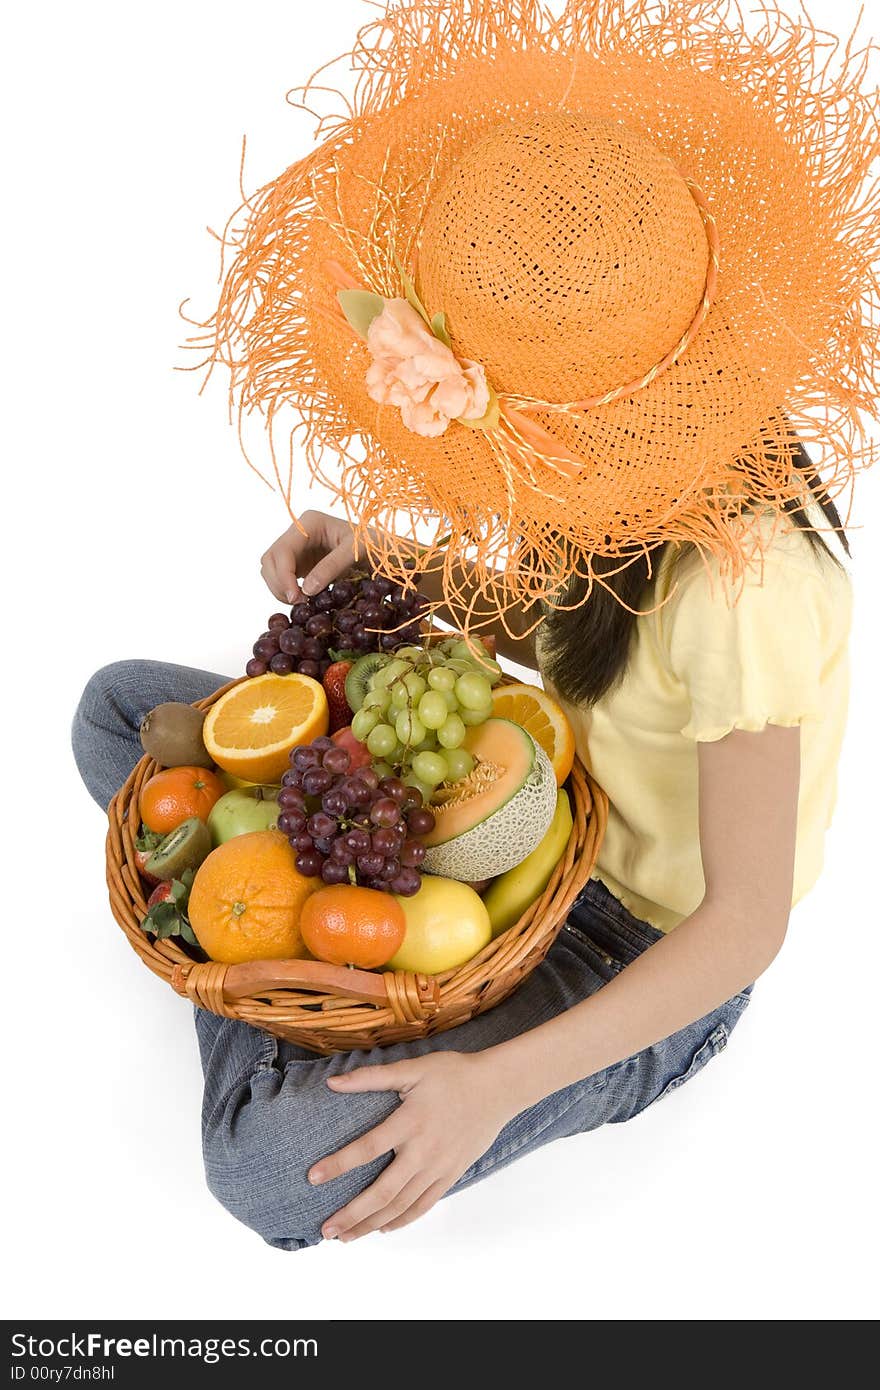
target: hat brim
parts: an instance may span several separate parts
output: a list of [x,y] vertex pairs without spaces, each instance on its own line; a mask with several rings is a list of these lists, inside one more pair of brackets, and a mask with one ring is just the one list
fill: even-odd
[[[263,410],[272,419],[288,404],[302,417],[308,463],[337,493],[361,528],[402,528],[402,513],[423,523],[457,555],[470,555],[493,601],[548,595],[594,555],[621,555],[668,540],[690,542],[736,568],[750,552],[746,526],[731,523],[746,508],[784,510],[805,488],[792,459],[792,430],[810,444],[833,497],[873,455],[863,436],[864,413],[876,414],[879,286],[872,270],[880,251],[878,188],[868,175],[878,151],[878,98],[862,90],[865,58],[848,50],[832,73],[818,33],[773,11],[758,36],[740,29],[725,4],[575,3],[551,26],[530,3],[503,6],[478,0],[430,0],[415,7],[392,7],[379,26],[363,33],[355,53],[363,72],[355,112],[334,128],[319,149],[249,200],[212,328],[214,356],[233,368],[233,399],[242,411]],[[396,408],[375,406],[364,388],[370,354],[339,317],[324,262],[338,260],[369,288],[391,297],[401,293],[397,259],[414,266],[425,209],[453,162],[500,122],[559,108],[624,123],[648,138],[703,190],[718,224],[722,248],[719,290],[710,316],[680,361],[635,395],[582,413],[534,416],[582,465],[573,477],[540,455],[513,459],[489,434],[452,423],[444,435],[428,440],[406,429]],[[466,325],[450,323],[454,347],[468,357]],[[387,568],[402,559],[391,546],[381,557]],[[511,565],[511,546],[530,560]]]

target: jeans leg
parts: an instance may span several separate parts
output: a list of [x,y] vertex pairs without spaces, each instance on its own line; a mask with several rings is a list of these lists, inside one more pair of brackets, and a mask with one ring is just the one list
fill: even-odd
[[102,808],[106,807],[142,755],[139,734],[140,725],[145,715],[158,704],[167,701],[193,702],[208,696],[228,679],[218,674],[159,662],[132,660],[113,663],[98,670],[87,683],[74,716],[72,728],[72,748],[79,772],[89,792]]
[[[563,929],[544,961],[509,999],[491,1011],[448,1032],[415,1042],[321,1059],[240,1023],[196,1012],[204,1069],[203,1150],[208,1187],[229,1212],[275,1247],[292,1251],[319,1243],[323,1222],[371,1184],[391,1159],[390,1154],[330,1182],[312,1188],[305,1176],[313,1163],[374,1129],[395,1110],[399,1098],[386,1092],[337,1094],[325,1086],[328,1075],[441,1050],[475,1052],[522,1034],[578,1003],[608,983],[599,959],[588,941]],[[458,1191],[551,1141],[632,1118],[658,1098],[688,1080],[725,1045],[749,999],[745,993],[661,1043],[551,1095],[515,1117],[451,1192]],[[583,907],[577,921],[584,926]]]
[[[305,1175],[312,1164],[379,1125],[399,1104],[397,1096],[386,1092],[338,1094],[326,1087],[327,1076],[366,1065],[380,1064],[442,1050],[472,1052],[488,1048],[552,1018],[602,986],[604,982],[584,956],[578,943],[564,934],[551,949],[547,959],[508,1000],[482,1016],[445,1033],[416,1042],[322,1058],[269,1037],[240,1023],[199,1012],[196,1021],[205,1072],[205,1101],[203,1111],[203,1147],[208,1188],[229,1211],[279,1249],[296,1250],[318,1243],[322,1224],[374,1180],[390,1160],[391,1154],[326,1184],[312,1188]],[[594,1122],[582,1117],[582,1127],[593,1127],[607,1117],[603,1099]]]

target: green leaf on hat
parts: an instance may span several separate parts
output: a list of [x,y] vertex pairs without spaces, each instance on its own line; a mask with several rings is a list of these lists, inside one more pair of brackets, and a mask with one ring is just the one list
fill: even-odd
[[470,429],[477,430],[492,430],[498,428],[500,421],[500,405],[495,391],[490,387],[490,398],[488,407],[483,416],[477,419],[466,419],[459,417],[458,423]]
[[433,324],[427,312],[418,295],[414,281],[397,256],[393,255],[394,263],[401,278],[406,299],[427,325],[433,329]]
[[370,326],[374,319],[384,310],[385,302],[381,295],[365,290],[339,290],[336,295],[348,323],[361,338],[366,339]]
[[435,337],[445,344],[448,348],[452,347],[450,336],[448,331],[446,317],[445,313],[441,311],[434,315],[431,321],[431,327]]

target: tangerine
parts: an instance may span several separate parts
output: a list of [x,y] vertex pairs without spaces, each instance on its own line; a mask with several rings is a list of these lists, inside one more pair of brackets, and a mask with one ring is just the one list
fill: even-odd
[[296,869],[296,856],[285,835],[275,829],[246,833],[227,841],[212,852],[198,870],[189,895],[189,919],[199,943],[212,960],[232,964],[264,959],[296,959],[306,955],[300,928],[301,916],[306,901],[322,884],[321,878],[306,878]]
[[303,908],[300,920],[302,938],[309,951],[317,958],[335,965],[349,965],[364,969],[373,969],[386,964],[402,945],[406,930],[406,919],[400,903],[390,894],[358,886],[344,884],[322,888],[310,896]]
[[157,772],[142,788],[140,796],[140,816],[147,829],[156,833],[165,834],[175,829],[190,817],[197,817],[206,823],[213,806],[227,790],[218,775],[202,767],[183,766]]

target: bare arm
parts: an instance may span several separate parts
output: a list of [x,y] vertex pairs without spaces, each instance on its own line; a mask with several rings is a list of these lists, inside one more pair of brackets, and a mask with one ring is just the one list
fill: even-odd
[[323,1182],[393,1150],[396,1157],[371,1186],[325,1223],[324,1234],[352,1240],[376,1228],[390,1229],[407,1224],[428,1210],[490,1146],[508,1120],[546,1096],[633,1055],[709,1013],[760,975],[774,959],[784,939],[791,903],[800,759],[800,730],[769,727],[760,733],[735,731],[719,742],[699,745],[700,839],[707,892],[696,911],[597,993],[552,1020],[512,1040],[477,1054],[446,1052],[335,1076],[327,1082],[337,1091],[392,1090],[403,1102],[381,1126],[313,1167],[311,1181]]
[[770,726],[760,733],[734,731],[723,740],[699,746],[700,836],[706,891],[698,909],[598,993],[547,1024],[495,1049],[492,1064],[504,1072],[500,1084],[514,1088],[519,1110],[561,1088],[646,1048],[708,1013],[749,984],[769,966],[783,943],[791,904],[799,776],[799,730]]

